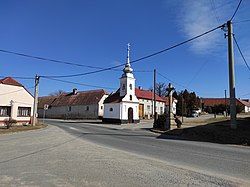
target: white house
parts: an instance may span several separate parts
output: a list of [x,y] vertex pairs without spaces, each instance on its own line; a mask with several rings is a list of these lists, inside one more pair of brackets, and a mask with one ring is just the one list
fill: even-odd
[[130,51],[129,47],[129,43],[128,45],[127,54],[127,61],[125,66],[123,70],[123,73],[120,79],[120,88],[114,93],[109,95],[104,101],[104,111],[103,122],[108,123],[120,123],[118,124],[127,123],[138,123],[139,121],[139,101],[135,93],[135,79],[133,73],[133,69],[131,68],[129,56]]
[[7,77],[3,79],[0,79],[0,125],[4,125],[7,121],[11,119],[16,120],[18,124],[29,124],[31,121],[31,117],[32,115],[34,98],[24,86],[12,78],[11,77]]
[[[177,102],[178,102],[176,98],[172,97],[172,108],[173,114],[176,114],[176,108]],[[165,101],[165,112],[168,112],[169,110],[169,97],[163,97],[163,98]]]
[[58,96],[49,96],[41,97],[39,98],[38,107],[38,115],[40,118],[43,117],[44,111],[44,105],[48,105],[49,106],[45,113],[45,117],[48,118],[72,119],[93,119],[102,118],[103,116],[103,112],[104,108],[103,104],[104,100],[108,97],[108,93],[104,90],[103,89],[97,90],[82,91],[78,91],[78,93],[76,89],[73,89],[73,91],[69,93],[65,93]]
[[[154,101],[154,93],[150,90],[144,90],[140,87],[138,88],[136,88],[135,93],[136,91],[136,95],[139,100],[139,116],[140,118],[144,118],[148,119],[152,117],[153,117],[154,113],[154,109],[153,105]],[[165,103],[166,101],[162,98],[156,94],[155,96],[156,100],[156,113],[159,114],[163,114],[165,111]]]

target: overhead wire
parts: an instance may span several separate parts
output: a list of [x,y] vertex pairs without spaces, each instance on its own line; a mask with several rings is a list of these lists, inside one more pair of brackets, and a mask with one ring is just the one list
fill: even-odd
[[233,38],[239,52],[248,70],[250,71],[250,67],[247,62],[243,54],[237,41],[234,35],[233,34]]
[[236,14],[237,13],[242,2],[242,0],[240,0],[236,8],[236,9],[233,14],[230,20],[231,22],[233,20]]
[[[223,27],[223,25],[220,25],[203,33],[191,38],[184,41],[176,44],[164,49],[159,51],[145,56],[137,59],[130,62],[131,64],[147,59],[165,52],[180,46],[185,44],[194,40],[210,33],[218,29]],[[126,65],[124,64],[126,63],[122,64],[106,68],[94,71],[87,72],[83,73],[76,74],[64,75],[41,75],[41,77],[59,78],[77,77],[82,76],[99,73],[102,72],[117,68]]]
[[[26,88],[22,87],[22,89],[17,90],[9,92],[3,93],[0,94],[2,97],[2,95],[6,95],[18,92],[23,91],[24,91],[24,89]],[[30,89],[36,87],[34,86],[30,87],[28,87],[25,89]]]
[[76,82],[64,80],[53,78],[45,77],[43,78],[47,79],[59,82],[67,83],[71,84],[84,86],[88,87],[99,88],[111,90],[115,90],[117,88],[110,87],[100,86],[88,84]]

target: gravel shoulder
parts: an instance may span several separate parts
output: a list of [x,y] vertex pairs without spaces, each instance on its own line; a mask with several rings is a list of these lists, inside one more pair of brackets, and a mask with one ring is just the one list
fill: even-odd
[[59,128],[54,126],[49,127],[35,131],[25,132],[0,136],[0,186],[171,186],[175,185],[206,186],[245,186],[250,185],[241,181],[234,179],[202,174],[187,169],[183,169],[168,165],[168,163],[162,161],[141,156],[95,144],[84,140],[79,137],[73,136]]

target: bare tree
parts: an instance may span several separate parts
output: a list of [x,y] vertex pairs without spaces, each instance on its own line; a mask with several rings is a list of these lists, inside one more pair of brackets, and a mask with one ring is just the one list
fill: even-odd
[[58,90],[58,91],[53,92],[48,95],[53,96],[58,96],[64,93],[66,93],[66,92],[62,90]]

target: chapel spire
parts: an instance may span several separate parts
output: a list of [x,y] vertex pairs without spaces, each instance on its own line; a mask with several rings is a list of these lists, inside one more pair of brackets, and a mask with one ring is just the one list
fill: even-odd
[[125,66],[123,70],[124,74],[131,73],[133,72],[133,69],[131,68],[130,61],[130,43],[128,43],[127,46],[127,61]]

